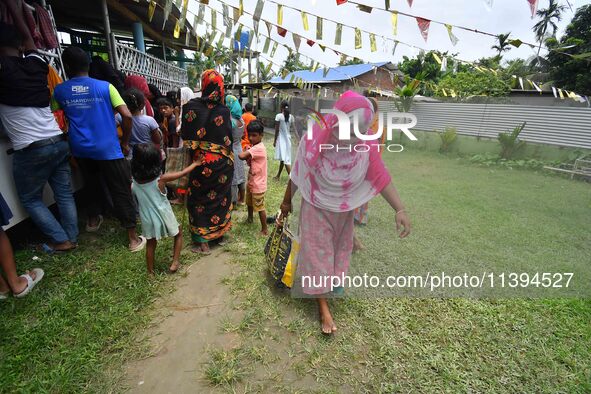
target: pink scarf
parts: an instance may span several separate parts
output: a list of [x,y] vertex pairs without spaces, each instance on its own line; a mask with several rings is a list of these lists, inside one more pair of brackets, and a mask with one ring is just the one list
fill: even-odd
[[[336,115],[324,115],[324,122],[315,125],[313,129],[313,138],[309,140],[305,134],[300,142],[291,179],[297,186],[305,200],[316,207],[333,212],[345,212],[350,211],[366,203],[379,193],[391,180],[390,176],[382,161],[377,145],[378,141],[361,141],[352,135],[350,141],[338,141],[338,120]],[[354,113],[359,114],[359,129],[363,132],[367,132],[374,114],[373,106],[368,99],[352,91],[348,91],[335,103],[334,108],[350,115]],[[369,152],[359,152],[333,149],[320,151],[321,144],[327,144],[338,145],[342,147],[364,143],[370,146]]]

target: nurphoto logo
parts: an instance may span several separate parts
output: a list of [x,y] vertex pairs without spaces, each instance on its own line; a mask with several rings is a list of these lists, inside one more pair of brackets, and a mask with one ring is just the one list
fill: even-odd
[[338,120],[338,139],[339,143],[328,143],[320,144],[319,150],[324,151],[328,150],[366,152],[370,150],[372,145],[377,147],[378,151],[385,150],[395,153],[404,151],[404,147],[399,144],[387,144],[382,143],[369,145],[366,141],[372,141],[381,140],[385,131],[386,134],[386,141],[392,141],[394,131],[398,130],[405,134],[411,141],[417,141],[417,139],[410,130],[417,125],[417,119],[415,114],[394,112],[377,112],[378,122],[378,130],[374,133],[367,133],[367,127],[360,127],[359,115],[362,111],[354,111],[349,114],[339,110],[333,109],[322,109],[318,112],[314,111],[318,118],[312,116],[308,117],[307,128],[307,138],[312,140],[314,123],[328,125],[322,114],[331,114],[336,116]]

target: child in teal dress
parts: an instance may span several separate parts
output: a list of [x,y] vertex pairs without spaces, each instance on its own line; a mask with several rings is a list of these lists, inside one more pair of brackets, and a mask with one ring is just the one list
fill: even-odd
[[138,202],[143,235],[147,238],[146,256],[148,273],[153,275],[154,257],[158,240],[167,237],[174,237],[173,261],[169,269],[171,273],[178,271],[180,264],[179,258],[182,247],[182,230],[178,223],[167,197],[165,184],[187,175],[201,164],[198,160],[179,172],[161,174],[161,157],[160,152],[153,144],[143,143],[135,146],[133,150],[133,156],[131,164],[133,181],[132,182],[132,191]]

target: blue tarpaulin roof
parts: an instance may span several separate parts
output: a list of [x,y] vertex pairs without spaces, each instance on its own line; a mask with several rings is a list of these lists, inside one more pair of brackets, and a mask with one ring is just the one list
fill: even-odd
[[307,70],[297,71],[290,73],[284,78],[280,76],[277,76],[266,82],[274,84],[289,83],[294,82],[299,79],[301,79],[305,82],[324,83],[336,83],[356,77],[371,71],[376,67],[378,68],[389,64],[389,62],[380,62],[378,63],[371,63],[354,65],[340,66],[329,69],[325,77],[324,74],[324,70],[320,68],[314,72]]

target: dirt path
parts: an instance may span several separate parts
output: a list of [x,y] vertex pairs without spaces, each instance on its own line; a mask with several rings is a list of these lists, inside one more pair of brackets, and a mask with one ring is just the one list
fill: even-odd
[[238,313],[231,309],[231,298],[227,286],[221,284],[221,280],[232,272],[232,266],[228,263],[230,255],[216,250],[211,256],[205,257],[192,264],[175,284],[176,290],[162,300],[161,317],[146,334],[152,349],[152,356],[128,364],[126,384],[132,393],[189,393],[208,392],[213,389],[202,378],[203,363],[208,359],[208,348],[215,346],[231,348],[239,342],[237,335],[220,333],[220,319]]

